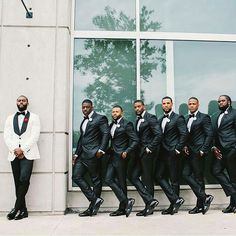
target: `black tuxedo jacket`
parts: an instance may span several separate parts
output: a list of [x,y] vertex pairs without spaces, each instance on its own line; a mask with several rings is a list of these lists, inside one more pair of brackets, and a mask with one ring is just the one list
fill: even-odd
[[80,137],[78,141],[77,148],[75,153],[79,156],[83,151],[87,159],[90,159],[94,157],[95,157],[96,152],[100,149],[104,151],[108,148],[107,147],[109,140],[110,135],[109,130],[108,121],[106,117],[95,112],[94,112],[92,116],[89,120],[86,128],[85,133],[83,133],[82,128],[82,124],[81,122],[80,131]]
[[[129,153],[133,151],[134,151],[138,144],[138,138],[135,132],[132,122],[129,121],[123,118],[122,118],[119,123],[115,130],[113,139],[112,137],[111,140],[111,145],[110,150],[114,156],[116,156],[120,157],[122,152],[126,152]],[[110,126],[110,130],[112,128],[113,124],[113,122]]]
[[141,123],[139,127],[139,131],[138,132],[136,128],[137,135],[139,139],[139,144],[138,149],[137,149],[140,156],[142,156],[145,151],[146,146],[150,151],[152,151],[153,152],[157,150],[159,144],[160,144],[162,136],[162,132],[161,131],[160,126],[156,117],[156,116],[147,112],[145,112],[144,116],[141,121]]
[[[198,111],[195,118],[192,123],[188,137],[187,141],[187,145],[191,151],[192,150],[194,153],[198,153],[201,149],[204,153],[208,153],[212,143],[213,137],[213,130],[210,117],[209,115],[202,113]],[[188,117],[186,121],[188,124],[189,119]]]
[[[172,112],[169,118],[169,122],[167,122],[165,127],[162,139],[161,147],[168,151],[173,151],[176,149],[181,152],[186,142],[187,137],[188,133],[187,128],[184,117],[173,112]],[[161,126],[162,121],[164,117],[163,115],[160,119],[160,128]]]
[[220,126],[218,128],[218,120],[220,113],[213,122],[214,127],[214,145],[220,149],[222,148],[227,150],[228,149],[236,148],[236,110],[231,107],[227,110],[227,113],[229,114],[224,114],[224,116],[222,118]]

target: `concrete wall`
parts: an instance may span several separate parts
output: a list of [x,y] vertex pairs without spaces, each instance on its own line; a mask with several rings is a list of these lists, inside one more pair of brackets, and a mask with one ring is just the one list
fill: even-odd
[[[7,211],[13,207],[13,203],[15,199],[13,179],[10,167],[10,163],[7,160],[7,149],[3,141],[3,133],[4,123],[8,115],[16,111],[16,107],[15,102],[18,95],[23,94],[29,97],[30,104],[29,110],[40,115],[41,121],[41,133],[39,144],[42,159],[35,161],[30,189],[27,196],[28,208],[31,211],[54,213],[62,213],[68,207],[75,208],[79,207],[83,208],[87,207],[88,203],[82,193],[77,191],[67,192],[68,175],[64,173],[68,170],[69,151],[68,136],[64,133],[69,132],[69,103],[71,94],[69,93],[70,79],[70,32],[71,0],[25,0],[26,5],[32,8],[33,14],[33,19],[26,19],[26,14],[20,0],[0,0],[0,100],[1,104],[0,115],[0,187],[1,191],[0,206],[0,211]],[[103,206],[103,210],[110,209],[114,209],[118,206],[118,202],[114,195],[109,188],[105,188],[102,194],[105,200]],[[221,189],[211,188],[207,192],[215,195],[215,199],[214,203],[216,208],[221,204],[226,204],[227,200]],[[185,206],[195,205],[195,198],[193,194],[189,189],[184,188],[180,193],[186,200]],[[143,202],[135,190],[129,190],[129,196],[136,199],[135,208],[143,208]],[[156,194],[161,206],[168,205],[168,202],[162,191],[158,188]]]
[[33,19],[26,19],[26,13],[20,0],[0,0],[0,22],[1,26],[0,33],[0,99],[1,103],[0,122],[0,187],[1,191],[0,206],[0,211],[7,211],[13,207],[14,198],[14,187],[10,164],[7,160],[7,149],[3,141],[3,134],[4,124],[7,116],[16,111],[16,107],[15,102],[18,95],[23,94],[27,95],[30,103],[29,110],[40,115],[41,123],[41,133],[39,144],[42,159],[35,161],[30,189],[28,195],[28,207],[30,211],[63,212],[66,207],[67,185],[67,175],[63,173],[67,171],[68,143],[68,137],[64,132],[68,132],[69,96],[69,80],[70,38],[70,33],[71,1],[67,0],[25,0],[26,5],[33,10]]

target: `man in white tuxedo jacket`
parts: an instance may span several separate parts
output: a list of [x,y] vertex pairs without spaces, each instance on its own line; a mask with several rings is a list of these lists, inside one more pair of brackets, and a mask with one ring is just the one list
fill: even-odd
[[4,139],[9,151],[8,159],[11,163],[15,186],[16,195],[16,199],[14,208],[8,213],[7,218],[10,220],[19,220],[28,217],[28,214],[25,201],[25,196],[28,190],[33,166],[33,160],[40,158],[37,142],[39,138],[40,132],[40,121],[37,115],[32,113],[27,110],[28,104],[28,98],[23,95],[17,98],[16,103],[19,111],[14,114],[9,116],[6,121],[4,131]]

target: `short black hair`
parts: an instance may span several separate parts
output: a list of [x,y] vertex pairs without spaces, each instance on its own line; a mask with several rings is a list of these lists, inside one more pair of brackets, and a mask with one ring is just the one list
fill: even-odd
[[188,100],[194,99],[195,100],[198,102],[199,102],[198,98],[192,96],[192,98],[191,96]]
[[143,100],[139,99],[138,99],[134,101],[133,104],[137,103],[141,103],[143,106],[144,104]]
[[20,95],[17,99],[17,101],[20,97],[24,97],[27,101],[28,103],[28,98],[24,95]]
[[83,105],[83,103],[87,103],[91,104],[92,107],[93,105],[93,104],[91,100],[89,99],[84,99],[82,103]]
[[164,99],[170,99],[171,101],[172,102],[173,102],[171,97],[167,96],[166,96],[162,98],[162,102]]
[[123,108],[119,105],[115,105],[111,108],[113,109],[114,108],[120,108],[123,113]]
[[232,101],[229,95],[221,95],[218,97],[220,97],[224,96],[230,104],[231,107]]

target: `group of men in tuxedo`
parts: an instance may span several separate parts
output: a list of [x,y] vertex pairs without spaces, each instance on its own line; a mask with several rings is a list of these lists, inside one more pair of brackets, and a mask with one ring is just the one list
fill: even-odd
[[[174,112],[172,98],[167,96],[162,99],[163,116],[158,120],[156,116],[147,112],[143,100],[137,100],[133,102],[135,112],[137,117],[135,126],[123,117],[123,108],[116,104],[112,109],[112,123],[108,126],[108,119],[94,111],[92,101],[87,99],[82,102],[82,110],[84,117],[80,127],[80,136],[73,159],[73,180],[80,188],[90,203],[88,209],[80,213],[79,216],[91,216],[96,215],[103,201],[101,197],[102,184],[101,175],[101,158],[105,153],[110,157],[105,178],[105,182],[113,191],[120,203],[118,209],[110,214],[110,216],[130,215],[135,200],[127,196],[126,178],[134,185],[145,204],[144,209],[135,215],[140,216],[152,215],[159,202],[154,197],[154,182],[157,181],[166,195],[170,203],[169,207],[162,211],[162,215],[174,215],[185,201],[180,195],[180,187],[179,180],[182,175],[198,199],[196,205],[188,214],[206,213],[213,199],[212,195],[206,194],[204,180],[204,164],[207,154],[212,150],[214,157],[212,168],[212,173],[221,185],[226,195],[230,197],[230,205],[221,211],[225,213],[236,213],[236,174],[235,170],[236,164],[236,110],[232,108],[231,99],[228,95],[220,95],[218,101],[220,113],[214,121],[206,114],[199,112],[199,101],[195,96],[188,99],[189,114],[187,118]],[[85,178],[87,172],[91,178],[92,188]],[[182,159],[185,163],[181,169]]]

